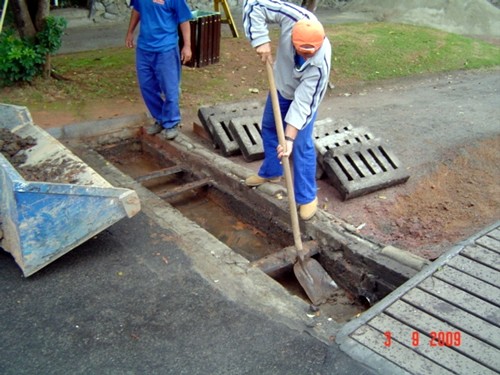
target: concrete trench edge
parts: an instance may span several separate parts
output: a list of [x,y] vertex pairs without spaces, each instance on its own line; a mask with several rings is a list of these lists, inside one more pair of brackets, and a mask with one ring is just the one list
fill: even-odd
[[[291,296],[283,287],[261,271],[248,266],[249,262],[196,224],[187,219],[174,208],[138,183],[114,167],[95,151],[87,149],[83,153],[88,154],[95,154],[87,161],[113,183],[136,190],[141,200],[143,212],[161,226],[175,231],[181,239],[179,245],[192,262],[193,269],[231,300],[267,314],[271,314],[288,326],[293,329],[307,332],[330,345],[343,324],[322,318],[311,319],[307,315],[308,304],[297,297]],[[355,250],[358,245],[363,247],[381,262],[403,268],[409,279],[417,272],[415,264],[426,264],[425,260],[403,250],[397,249],[383,253],[386,246],[372,243],[356,235],[354,228],[329,214],[320,212],[319,219],[305,225],[306,235],[314,235],[325,230],[322,226],[328,221],[339,241]],[[99,143],[111,143],[137,136],[147,116],[128,116],[123,118],[67,125],[60,128],[49,129],[49,133],[63,141],[74,145],[68,147],[82,157],[82,149],[74,140],[82,138],[99,138]],[[181,134],[175,141],[175,147],[180,147],[186,152],[194,153],[203,158],[231,178],[237,178],[242,182],[252,171],[207,150],[185,135]],[[271,196],[286,192],[282,186],[274,184],[265,184],[258,188],[259,193]],[[207,252],[194,251],[200,243],[204,243]],[[281,304],[275,304],[278,299]],[[235,279],[240,282],[234,284]]]

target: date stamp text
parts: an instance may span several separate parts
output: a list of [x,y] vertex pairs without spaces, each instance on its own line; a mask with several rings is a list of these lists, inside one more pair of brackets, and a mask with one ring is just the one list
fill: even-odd
[[[431,347],[441,347],[445,346],[450,347],[459,347],[462,343],[462,336],[460,331],[431,331],[428,335],[424,335],[417,331],[413,331],[408,339],[412,346],[416,347],[422,345],[427,345]],[[393,336],[391,331],[384,332],[385,340],[384,345],[387,347],[392,346]]]

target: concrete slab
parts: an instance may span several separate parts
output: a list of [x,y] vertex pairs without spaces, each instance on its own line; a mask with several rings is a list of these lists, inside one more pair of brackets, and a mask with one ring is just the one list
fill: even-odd
[[313,136],[319,165],[327,175],[331,183],[339,192],[344,200],[364,195],[383,188],[406,182],[409,176],[404,167],[391,150],[370,132],[362,127],[355,127],[345,119],[336,119],[326,118],[316,122]]
[[325,155],[329,150],[345,145],[349,145],[366,142],[371,139],[375,139],[375,136],[365,129],[360,127],[354,127],[350,122],[345,119],[336,119],[326,118],[316,122],[313,134],[315,147],[318,154],[318,159],[321,163]]
[[344,200],[367,194],[374,191],[405,182],[409,179],[409,175],[402,164],[395,156],[388,146],[384,145],[379,139],[372,139],[365,142],[339,146],[331,149],[323,156],[323,168],[328,176],[333,185],[340,193]]
[[215,143],[221,151],[222,155],[227,157],[240,154],[241,152],[240,148],[236,140],[231,132],[229,128],[230,121],[234,118],[234,115],[230,113],[226,113],[222,114],[214,114],[208,118],[208,124],[211,129],[214,141],[215,139]]

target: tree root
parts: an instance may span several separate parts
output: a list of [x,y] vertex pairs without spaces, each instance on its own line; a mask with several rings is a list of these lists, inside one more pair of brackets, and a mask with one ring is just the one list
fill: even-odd
[[57,73],[53,70],[52,69],[50,76],[53,78],[57,80],[64,81],[71,81],[71,79],[63,76]]

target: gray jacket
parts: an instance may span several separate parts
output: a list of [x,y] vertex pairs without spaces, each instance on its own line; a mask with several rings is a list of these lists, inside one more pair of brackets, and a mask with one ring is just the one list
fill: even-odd
[[293,101],[285,118],[285,122],[300,130],[309,123],[313,114],[317,111],[320,103],[326,92],[329,80],[331,60],[331,46],[329,41],[326,37],[322,46],[313,57],[309,59],[299,68],[295,68],[295,51],[291,39],[291,32],[294,25],[297,21],[304,18],[317,19],[314,14],[297,5],[279,0],[245,0],[243,11],[243,24],[246,36],[254,48],[270,41],[268,24],[278,24],[282,30],[275,59],[274,70],[276,86],[282,96]]

